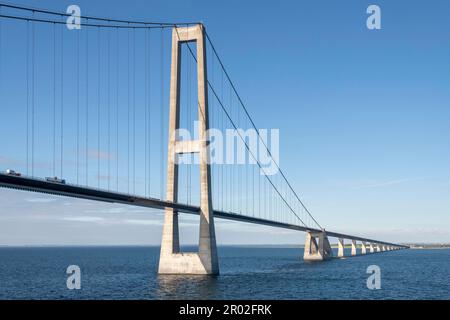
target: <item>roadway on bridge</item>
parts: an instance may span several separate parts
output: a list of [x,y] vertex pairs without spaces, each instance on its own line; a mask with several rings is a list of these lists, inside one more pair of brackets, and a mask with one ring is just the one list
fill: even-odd
[[[160,209],[171,208],[179,212],[194,214],[198,215],[201,209],[197,206],[179,203],[175,203],[159,199],[144,197],[105,190],[70,184],[53,182],[42,179],[0,173],[0,187],[64,196],[105,202]],[[224,219],[287,229],[306,232],[307,231],[318,232],[322,232],[322,230],[307,227],[242,215],[231,212],[226,212],[214,210],[214,217]],[[397,246],[407,248],[407,246],[401,246],[397,244],[360,237],[326,230],[327,236],[347,239],[365,242],[370,242],[384,245]]]

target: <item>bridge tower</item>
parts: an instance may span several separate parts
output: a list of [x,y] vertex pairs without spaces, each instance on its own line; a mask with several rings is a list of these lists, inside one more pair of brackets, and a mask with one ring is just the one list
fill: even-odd
[[[178,212],[170,208],[165,208],[165,220],[163,228],[159,267],[159,274],[218,274],[219,270],[212,205],[211,178],[207,132],[209,125],[208,115],[207,76],[205,30],[202,24],[189,27],[174,27],[172,31],[172,46],[170,94],[169,138],[168,145],[167,176],[167,186],[166,195],[167,201],[177,202],[178,184],[178,172],[177,155],[185,153],[198,153],[200,161],[200,211],[199,248],[198,252],[180,253],[178,221]],[[198,93],[198,140],[185,141],[177,140],[176,131],[179,127],[180,121],[180,83],[181,61],[181,44],[189,42],[196,42]]]

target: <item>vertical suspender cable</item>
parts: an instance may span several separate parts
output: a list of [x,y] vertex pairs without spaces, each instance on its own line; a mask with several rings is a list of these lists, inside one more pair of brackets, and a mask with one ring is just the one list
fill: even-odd
[[148,52],[148,39],[147,37],[148,29],[144,29],[144,86],[144,193],[147,197],[147,183],[148,185],[147,176],[147,168],[148,170],[147,161],[147,141],[148,125],[147,121],[148,113],[147,107],[148,91],[148,72],[147,74],[148,64],[147,58]]
[[[218,184],[218,167],[219,163],[218,158],[216,152],[215,157],[216,161],[215,161],[213,169],[213,184],[214,188],[213,195],[215,190],[215,194],[213,198],[213,208],[218,208],[219,189]],[[214,130],[217,130],[218,125],[217,124],[217,115],[214,102],[212,98],[207,101],[211,101],[211,109],[210,107],[211,112],[212,122],[211,126],[212,126]],[[212,72],[211,74],[212,80],[215,84],[215,77],[214,70],[215,72],[214,63],[214,58],[212,54],[211,56],[211,68]],[[208,91],[208,98],[211,97],[210,91]]]
[[[85,171],[86,179],[86,186],[88,185],[89,165],[89,27],[87,27],[86,32],[86,62],[85,64],[86,68],[85,73],[86,71],[86,111],[85,118],[86,116],[85,123],[85,159],[86,173]],[[86,23],[88,24],[90,20],[86,19]]]
[[26,46],[26,80],[27,102],[27,114],[26,127],[27,125],[26,132],[26,173],[28,176],[29,172],[29,110],[30,108],[29,103],[30,105],[29,99],[30,101],[29,94],[29,35],[29,31],[30,27],[29,26],[30,22],[31,21],[27,20],[27,25]]
[[161,72],[160,76],[161,86],[161,109],[160,134],[161,140],[160,147],[161,160],[160,163],[160,198],[164,200],[164,175],[163,171],[164,167],[163,160],[164,162],[164,142],[163,144],[164,138],[164,28],[161,28],[161,57],[160,55],[161,61]]
[[[190,131],[194,129],[193,122],[192,114],[193,112],[192,107],[193,109],[192,100],[192,81],[194,77],[192,69],[192,65],[193,61],[191,60],[189,64],[189,89],[188,96],[189,94],[188,116],[188,120]],[[192,165],[189,165],[188,170],[189,175],[188,176],[188,182],[189,202],[187,203],[191,204],[192,202]],[[198,110],[199,103],[198,98],[198,96],[195,105],[195,106]],[[191,164],[193,164],[193,154],[188,154],[191,158]],[[204,115],[198,114],[202,117]],[[194,131],[194,135],[196,134]]]
[[[213,128],[215,127],[214,118],[214,112],[213,101],[210,97],[209,90],[208,93],[208,97],[209,107],[208,105],[209,113],[209,129]],[[215,203],[216,195],[214,194],[216,190],[215,185],[214,185],[216,180],[215,177],[215,165],[214,165],[211,160],[211,178],[212,198],[213,208],[215,207]],[[208,76],[208,79],[210,79],[211,83],[214,83],[214,68],[212,52],[207,48],[207,52],[211,53],[210,54],[208,60],[210,64],[210,68],[208,68],[208,73],[209,75],[209,71],[211,73],[211,77]]]
[[[234,173],[234,183],[236,187],[237,192],[236,199],[236,208],[237,208],[236,212],[238,213],[242,213],[241,207],[241,203],[240,182],[240,172],[239,155],[239,150],[236,150],[236,154],[235,159],[236,163]],[[237,106],[236,111],[236,121],[238,129],[241,128],[240,123],[239,109]]]
[[268,200],[269,197],[268,196],[270,190],[269,187],[269,183],[268,185],[267,180],[264,180],[265,186],[265,191],[264,204],[265,210],[267,215],[270,216],[271,213],[269,209]]
[[[224,196],[225,192],[224,185],[225,187],[224,180],[224,167],[226,162],[226,158],[224,156],[221,166],[221,180],[222,184],[221,191],[222,189],[221,197],[222,211],[223,211],[225,207],[224,204],[225,201]],[[223,102],[223,91],[224,91],[223,87],[224,83],[223,80],[224,80],[223,76],[223,72],[222,70],[221,77],[221,99]],[[221,113],[221,131],[224,132],[224,120],[223,113]]]
[[151,29],[148,29],[148,44],[147,42],[148,47],[147,51],[148,55],[147,60],[148,58],[148,64],[147,68],[148,72],[148,91],[149,91],[147,104],[148,102],[148,196],[151,197],[151,178],[150,180],[151,174],[151,157],[152,159],[151,152],[151,140],[152,142],[151,135],[151,82],[152,84],[151,77],[151,55],[150,51],[151,47]]
[[[227,171],[228,185],[227,194],[228,192],[228,205],[229,205],[228,209],[231,213],[232,211],[232,174],[233,162],[232,159],[228,165]],[[232,129],[231,127],[231,123],[228,124],[228,129]],[[230,100],[231,94],[229,94],[229,102],[231,105],[231,98]]]
[[[188,53],[188,49],[185,50],[186,54],[186,88],[186,106],[187,111],[186,124],[186,129],[190,131],[191,129],[190,117],[191,99],[191,66]],[[186,199],[187,203],[190,204],[190,183],[189,185],[191,163],[188,162],[188,164],[186,168]],[[189,29],[187,29],[187,37],[189,40]],[[191,157],[191,153],[185,156],[187,156]],[[189,43],[187,41],[186,46],[189,46]]]
[[[242,164],[239,164],[238,162],[238,173],[237,178],[238,196],[239,210],[241,211],[243,210],[242,205],[242,201],[241,184],[241,178],[243,181],[242,176]],[[238,127],[241,128],[242,122],[241,124],[240,117],[240,108],[237,108],[238,120]]]
[[258,179],[258,214],[261,215],[261,174],[260,170],[262,169],[257,169]]
[[119,59],[119,30],[120,29],[116,28],[116,59],[117,57],[116,66],[116,189],[118,192],[119,186],[119,64],[120,66]]
[[[233,171],[234,164],[233,166],[234,159],[232,159],[229,169],[229,175],[230,181],[229,185],[230,207],[230,211],[233,211],[233,203],[232,198],[233,198],[232,194],[233,184],[233,175],[234,169]],[[230,87],[229,96],[230,114],[232,118],[232,110],[233,112],[232,105],[232,95],[231,86]]]
[[133,28],[133,66],[132,64],[133,72],[133,78],[132,82],[133,86],[133,111],[132,115],[133,117],[133,148],[133,194],[135,194],[136,180],[136,146],[135,142],[136,130],[136,35],[135,28]]
[[[64,24],[61,24],[61,120],[60,127],[61,133],[60,131],[61,137],[61,158],[60,177],[62,180],[63,174],[63,167],[64,145]],[[61,15],[61,19],[65,18]]]
[[[185,60],[185,84],[184,84],[186,88],[185,93],[185,99],[186,99],[184,107],[186,110],[186,115],[188,114],[189,108],[189,62],[188,58],[187,49],[186,48],[185,53],[186,53],[184,58],[180,56],[181,66],[180,66],[183,70],[183,60]],[[189,169],[189,163],[186,163],[185,191],[186,195],[185,194],[186,198],[185,202],[189,204],[189,192],[188,188],[189,188],[188,184],[189,174],[188,167]],[[185,122],[183,124],[186,130],[190,130],[188,118],[187,116],[183,118],[185,118]],[[181,155],[186,158],[189,156],[186,154],[185,155]],[[182,56],[183,51],[181,49],[180,55]],[[188,32],[187,30],[187,38],[189,37]],[[185,45],[187,46],[190,44],[186,43]],[[182,83],[181,88],[183,88],[183,84]],[[179,73],[182,74],[182,71]]]
[[[254,217],[255,213],[255,175],[253,172],[252,177],[252,208],[252,214]],[[251,171],[255,171],[256,170],[256,166],[253,166],[253,170]]]
[[127,44],[128,42],[127,49],[127,192],[130,193],[130,181],[129,183],[130,177],[130,31],[128,28],[127,33]]
[[[248,214],[249,205],[248,196],[248,187],[249,189],[248,180],[248,167],[246,164],[245,169],[245,210]],[[247,155],[248,153],[245,149],[245,152],[244,157],[246,163],[247,161]],[[250,160],[249,163],[250,165]],[[245,127],[247,127],[246,125]]]
[[77,82],[77,126],[76,130],[77,134],[76,140],[77,146],[76,156],[77,158],[76,163],[77,161],[76,178],[77,184],[79,184],[79,137],[80,131],[79,133],[80,121],[80,56],[80,33],[81,32],[77,31]]
[[[3,28],[2,21],[0,18],[0,96],[1,96],[3,89],[2,91],[3,86],[2,85],[2,72],[3,68],[2,59],[2,34]],[[0,4],[0,15],[2,12],[2,7]]]
[[[31,175],[34,176],[34,143],[35,135],[34,137],[35,125],[35,24],[36,23],[32,22],[32,51],[31,55],[32,61],[32,88],[31,86],[32,93],[31,100],[32,98],[31,115]],[[34,10],[33,12],[33,18],[34,16]]]
[[53,23],[53,120],[53,166],[52,175],[56,177],[56,25],[57,24]]
[[[192,113],[192,81],[193,77],[192,66],[192,59],[188,64],[189,79],[188,92],[188,123],[190,130],[194,128],[191,115]],[[191,204],[192,198],[192,165],[189,165],[188,170],[188,198],[189,196],[188,204]],[[191,158],[191,164],[193,164],[193,154],[188,154]],[[198,100],[198,96],[197,99],[197,103],[194,105],[198,108],[199,103]],[[189,46],[189,43],[186,44]],[[188,37],[189,39],[189,34]],[[195,136],[195,131],[194,134]]]
[[100,62],[101,40],[100,33],[101,31],[99,26],[97,29],[98,42],[97,51],[97,71],[98,75],[97,80],[97,173],[98,171],[97,184],[99,188],[100,186],[100,151],[100,117],[101,111],[100,113],[101,103],[100,96],[101,96],[100,92],[101,78],[100,80],[101,74]]
[[[60,177],[62,180],[63,176],[63,137],[64,139],[63,130],[64,108],[64,71],[63,73],[64,67],[64,34],[63,36],[64,28],[64,24],[61,24],[61,71],[60,69],[61,77],[61,103],[60,124],[60,138],[61,142],[60,155]],[[63,16],[60,17],[63,18]]]
[[149,92],[148,97],[148,111],[149,109],[148,116],[148,153],[149,151],[148,164],[149,169],[148,172],[148,194],[150,198],[151,196],[151,82],[152,84],[151,77],[151,29],[148,29],[148,75],[148,88]]
[[108,123],[108,175],[108,190],[110,190],[111,171],[111,139],[110,135],[111,131],[111,114],[110,101],[111,103],[110,94],[110,50],[110,31],[108,28],[107,33],[107,45],[108,49],[107,56],[107,77],[108,75],[107,84],[107,111],[108,117],[107,115]]
[[271,189],[269,185],[268,188],[269,186],[268,192],[268,196],[267,194],[268,200],[268,202],[269,212],[273,212],[273,214],[277,214],[276,213],[272,211],[272,196],[271,198],[272,187]]

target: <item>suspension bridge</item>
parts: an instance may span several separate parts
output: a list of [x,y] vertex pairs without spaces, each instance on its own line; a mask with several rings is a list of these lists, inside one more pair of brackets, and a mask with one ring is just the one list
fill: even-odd
[[[137,21],[80,16],[78,28],[67,28],[69,14],[53,11],[0,3],[0,95],[2,103],[2,141],[0,145],[1,187],[107,202],[165,210],[159,269],[160,274],[219,274],[214,223],[214,218],[232,220],[306,232],[304,256],[305,261],[321,261],[334,257],[329,238],[338,238],[337,258],[344,256],[345,239],[351,243],[351,256],[408,248],[403,245],[325,230],[306,207],[271,153],[269,140],[256,125],[230,77],[204,25],[196,22],[176,23]],[[199,215],[199,252],[184,252],[180,251],[178,213]],[[232,156],[225,161],[221,150],[213,149],[210,129],[234,133]],[[263,153],[277,169],[275,174],[267,174],[266,164],[261,159]],[[244,151],[245,162],[236,161],[239,145]],[[179,129],[184,129],[189,137],[180,137]],[[253,142],[250,133],[255,133]]]

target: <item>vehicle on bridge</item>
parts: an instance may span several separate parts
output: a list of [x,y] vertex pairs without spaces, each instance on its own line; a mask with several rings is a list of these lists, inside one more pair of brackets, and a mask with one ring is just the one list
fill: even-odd
[[46,181],[54,183],[65,184],[66,184],[66,183],[65,179],[59,179],[59,178],[55,176],[56,177],[46,177]]
[[6,172],[6,174],[16,176],[21,176],[21,173],[15,171],[11,169],[7,169]]

